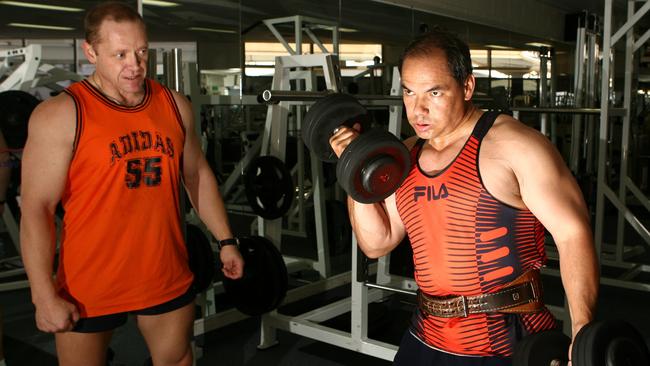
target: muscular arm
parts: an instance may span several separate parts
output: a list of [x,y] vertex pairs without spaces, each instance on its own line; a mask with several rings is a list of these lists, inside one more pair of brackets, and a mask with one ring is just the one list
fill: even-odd
[[[370,258],[377,258],[386,255],[396,247],[401,241],[405,234],[405,228],[398,213],[394,194],[384,200],[376,203],[368,204],[363,204],[355,201],[351,198],[348,198],[348,207],[351,224],[355,234],[359,246],[366,256]],[[340,156],[345,148],[358,134],[356,131],[348,127],[341,127],[339,131],[330,139],[330,143],[337,156]],[[414,139],[409,142],[406,142],[407,146],[412,146]]]
[[21,218],[20,238],[23,261],[30,282],[32,298],[37,310],[37,324],[42,331],[58,331],[70,329],[77,315],[73,305],[65,302],[57,296],[52,277],[56,239],[55,235],[54,214],[56,206],[62,196],[72,152],[75,129],[75,107],[71,98],[64,93],[38,105],[30,118],[28,138],[22,157]]
[[[192,204],[201,219],[217,239],[221,240],[233,237],[224,203],[218,188],[218,183],[200,147],[199,139],[195,131],[192,111],[189,100],[174,91],[174,97],[180,111],[186,131],[183,160],[183,174],[184,184]],[[233,278],[241,276],[243,265],[240,255],[234,246],[224,246],[220,252],[221,259],[224,264],[224,273],[231,278],[231,269]]]
[[519,152],[510,154],[513,169],[519,183],[522,200],[552,235],[559,252],[561,277],[570,309],[573,337],[580,328],[593,319],[595,312],[599,281],[598,265],[586,206],[577,183],[556,149],[544,136],[531,129],[525,128],[516,147]]
[[395,195],[393,194],[384,201],[372,204],[363,204],[348,198],[349,213],[352,226],[359,246],[366,256],[370,258],[377,258],[385,255],[392,251],[401,241],[405,234],[405,228],[398,215],[395,200]]

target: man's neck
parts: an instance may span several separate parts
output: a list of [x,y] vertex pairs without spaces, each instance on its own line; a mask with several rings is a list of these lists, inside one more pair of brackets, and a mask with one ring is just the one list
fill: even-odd
[[138,93],[126,94],[121,94],[118,89],[112,90],[104,86],[109,83],[102,83],[102,78],[97,76],[94,72],[88,79],[94,87],[98,89],[105,97],[117,104],[121,106],[125,106],[129,107],[138,105],[142,100],[144,96],[144,90]]
[[448,146],[453,144],[459,140],[466,140],[472,132],[477,120],[480,115],[480,111],[473,105],[468,103],[464,109],[462,117],[451,123],[442,134],[433,137],[428,142],[434,149],[439,151],[443,150]]

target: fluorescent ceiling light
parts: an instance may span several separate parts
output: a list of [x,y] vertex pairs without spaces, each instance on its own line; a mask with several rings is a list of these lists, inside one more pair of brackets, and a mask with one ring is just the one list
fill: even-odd
[[525,44],[530,46],[537,47],[545,47],[549,48],[553,46],[551,45],[546,43],[534,42],[530,42]]
[[145,5],[155,6],[164,7],[172,7],[177,6],[180,4],[174,2],[158,0],[142,0],[142,4]]
[[223,29],[210,28],[200,27],[189,27],[188,30],[201,31],[213,32],[220,33],[229,33],[233,34],[237,33],[237,32],[233,30]]
[[60,11],[75,12],[80,12],[85,10],[81,8],[69,7],[50,5],[34,3],[25,2],[11,1],[7,1],[1,0],[0,4],[5,5],[24,7],[31,8]]
[[512,47],[497,45],[489,44],[484,46],[487,48],[496,49],[500,49],[507,50],[512,49]]
[[76,28],[70,27],[59,26],[45,25],[38,24],[20,23],[8,23],[7,25],[9,26],[27,28],[34,28],[52,30],[73,30]]

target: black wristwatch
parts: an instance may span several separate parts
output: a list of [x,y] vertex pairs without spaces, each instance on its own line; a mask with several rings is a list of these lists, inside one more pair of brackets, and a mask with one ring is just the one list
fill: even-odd
[[218,240],[217,243],[218,249],[221,250],[222,248],[223,247],[229,245],[233,245],[239,248],[239,242],[238,238],[234,237],[233,238],[229,238],[222,240]]

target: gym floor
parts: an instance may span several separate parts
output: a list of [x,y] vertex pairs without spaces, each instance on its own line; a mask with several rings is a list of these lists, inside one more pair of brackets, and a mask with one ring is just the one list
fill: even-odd
[[[253,317],[210,332],[197,339],[197,344],[203,345],[203,356],[197,360],[197,365],[224,365],[231,366],[284,365],[336,366],[343,365],[388,365],[392,363],[370,356],[364,355],[314,340],[278,330],[278,344],[265,350],[258,349],[260,318]],[[0,293],[0,307],[2,311],[3,337],[6,361],[9,366],[22,365],[56,365],[54,336],[37,331],[34,320],[34,309],[31,303],[29,289],[23,289]],[[650,313],[648,307],[650,296],[645,292],[603,285],[599,296],[597,319],[623,319],[633,324],[646,339],[650,340]],[[407,326],[414,299],[407,295],[395,295],[387,300],[369,305],[370,337],[394,344],[398,342]],[[116,330],[110,347],[115,353],[112,365],[143,365],[148,356],[145,344],[138,332],[134,320],[130,319],[126,326]],[[293,304],[279,309],[283,313],[301,313],[300,307],[310,309],[330,301],[348,296],[350,290],[349,286],[344,286],[299,303],[297,307]],[[559,277],[545,275],[543,279],[547,303],[561,306],[564,298]],[[316,251],[305,243],[292,243],[287,241],[286,250],[295,255],[302,253],[309,257],[309,251]],[[327,321],[326,325],[349,332],[349,313]],[[349,270],[350,262],[344,255],[333,259],[333,266],[340,271]],[[12,255],[13,246],[7,242],[8,238],[3,236],[4,256]],[[250,225],[244,220],[236,230],[240,234]],[[235,218],[233,226],[239,226]]]

